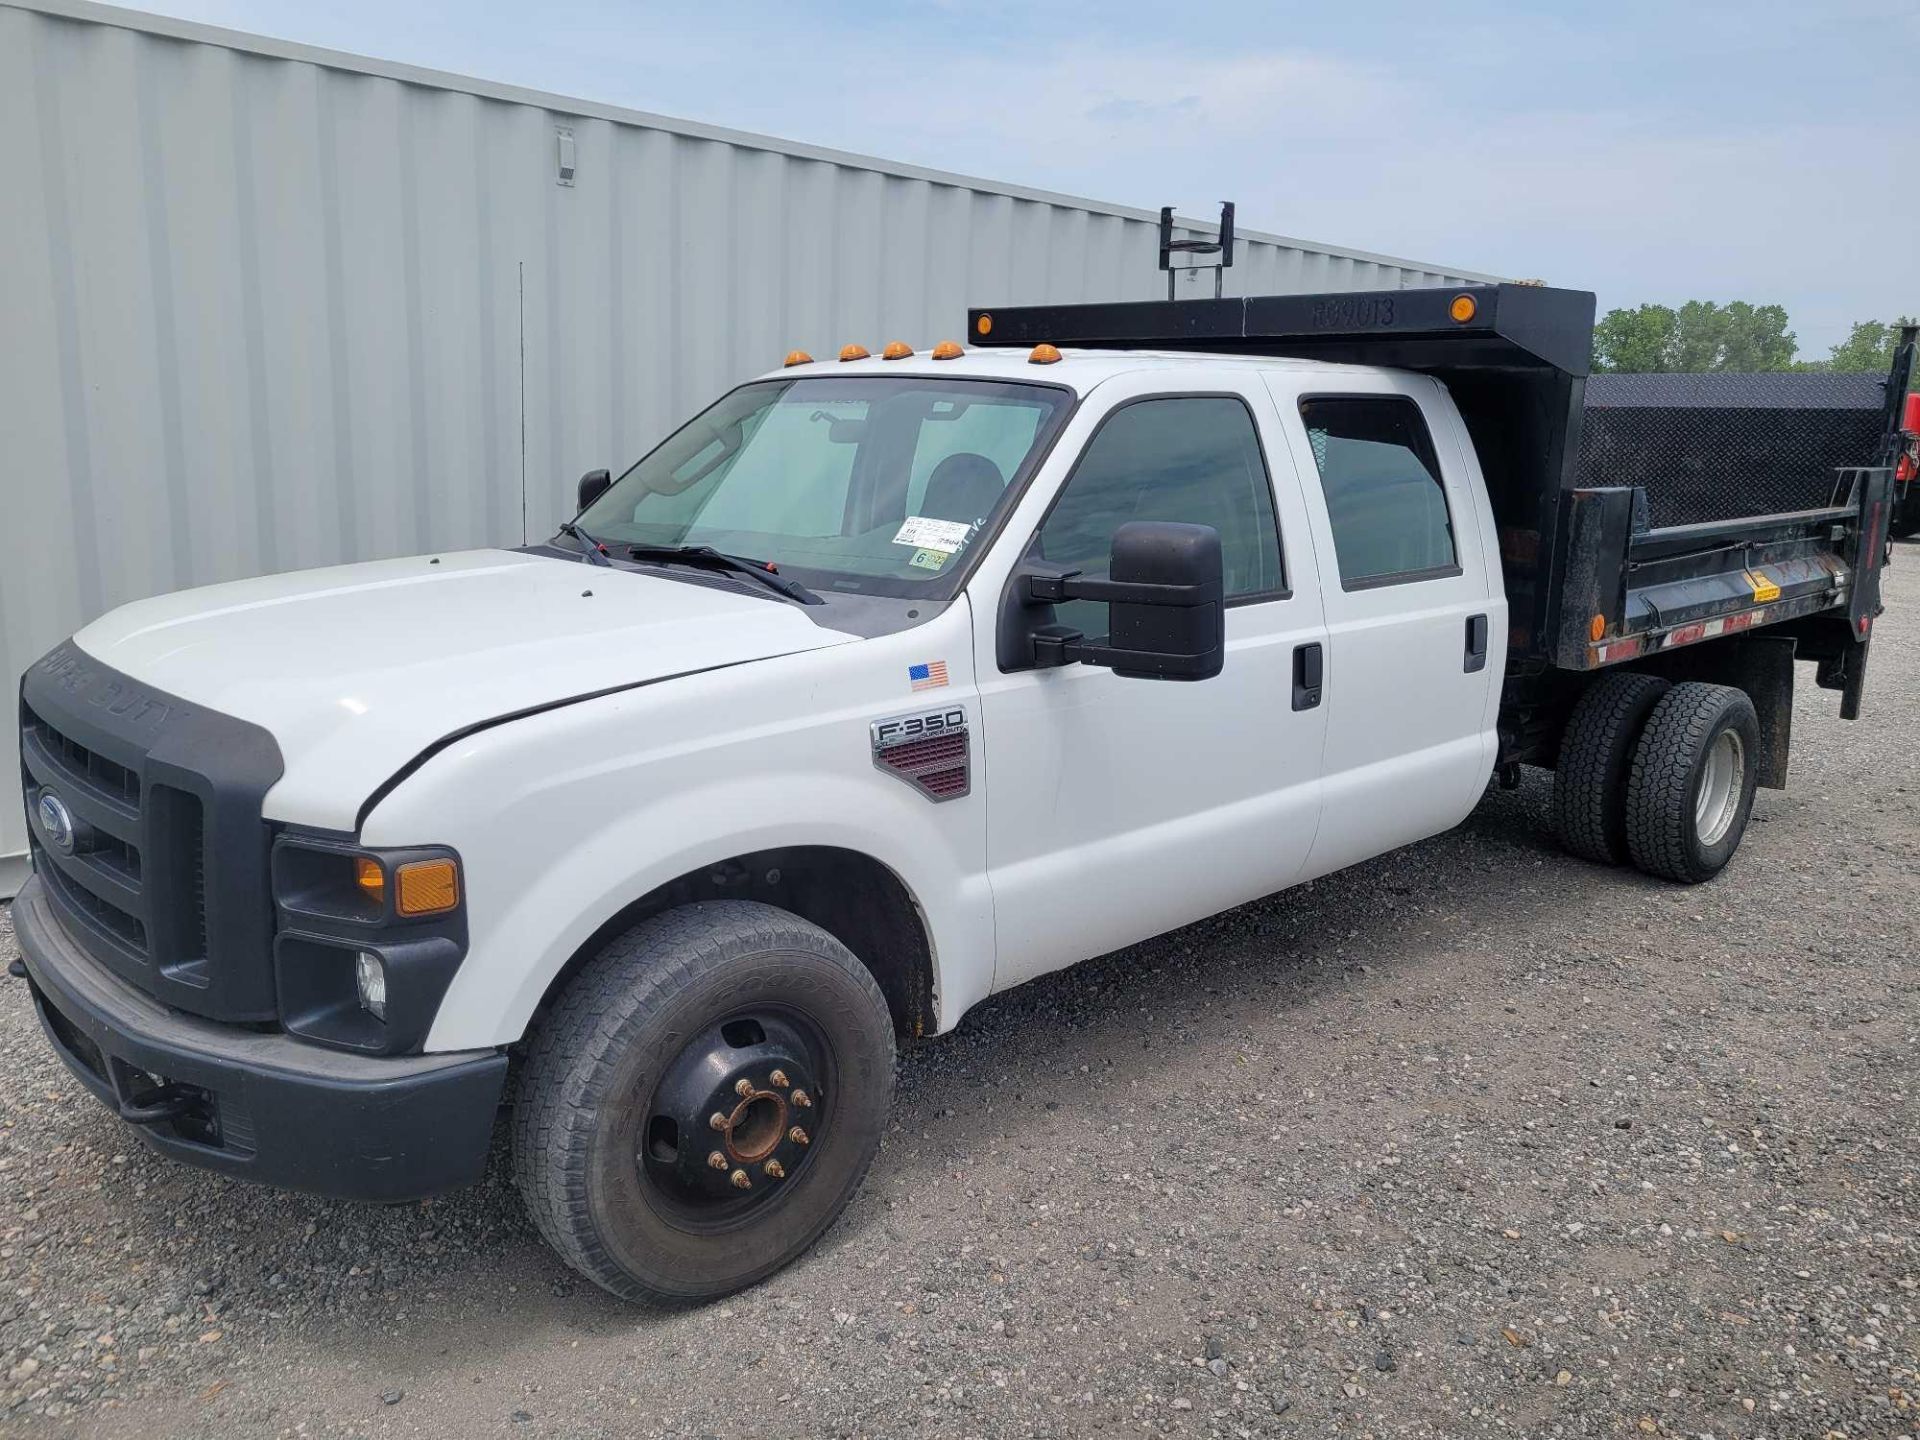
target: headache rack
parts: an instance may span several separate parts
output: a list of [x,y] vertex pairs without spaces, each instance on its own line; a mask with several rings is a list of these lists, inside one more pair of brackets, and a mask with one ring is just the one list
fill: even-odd
[[[968,332],[978,346],[1132,348],[1302,358],[1406,369],[1445,383],[1472,437],[1498,524],[1509,611],[1512,660],[1583,671],[1752,628],[1816,616],[1831,626],[1806,653],[1833,654],[1841,625],[1858,646],[1878,611],[1899,408],[1914,361],[1912,332],[1903,336],[1891,376],[1601,376],[1588,385],[1595,304],[1592,293],[1505,282],[1489,286],[970,310]],[[1836,653],[1821,675],[1857,707],[1859,665]]]

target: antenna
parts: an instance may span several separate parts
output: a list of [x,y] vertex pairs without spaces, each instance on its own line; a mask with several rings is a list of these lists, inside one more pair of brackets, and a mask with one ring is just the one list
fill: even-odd
[[[1168,301],[1175,300],[1175,270],[1211,269],[1214,273],[1214,299],[1222,298],[1223,271],[1233,265],[1235,204],[1230,201],[1222,201],[1217,240],[1195,239],[1174,240],[1173,235],[1173,207],[1161,207],[1159,224],[1159,257],[1158,268],[1168,273]],[[1176,253],[1220,256],[1213,265],[1174,266],[1171,257]]]

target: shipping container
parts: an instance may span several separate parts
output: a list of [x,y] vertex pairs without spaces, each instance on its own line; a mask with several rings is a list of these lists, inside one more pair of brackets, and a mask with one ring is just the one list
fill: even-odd
[[[844,342],[957,338],[967,307],[1161,296],[1155,214],[71,0],[0,5],[0,669],[9,678],[97,614],[141,596],[260,573],[436,549],[522,544],[569,515],[579,473],[632,460],[689,412],[797,347],[828,354]],[[1227,294],[1423,287],[1496,278],[1242,229]],[[17,765],[0,765],[0,897],[24,879],[26,839]],[[432,644],[432,636],[368,636],[368,644]]]

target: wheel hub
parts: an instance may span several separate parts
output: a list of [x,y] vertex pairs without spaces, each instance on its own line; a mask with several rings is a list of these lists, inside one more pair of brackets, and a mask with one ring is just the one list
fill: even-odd
[[822,1115],[818,1065],[808,1036],[797,1026],[777,1016],[733,1018],[697,1036],[670,1064],[658,1087],[640,1137],[636,1159],[640,1169],[670,1203],[705,1213],[762,1203],[787,1188],[816,1143]]
[[1729,831],[1738,812],[1744,793],[1745,765],[1744,747],[1738,733],[1730,729],[1721,732],[1710,745],[1695,802],[1695,828],[1700,844],[1710,846],[1718,843]]

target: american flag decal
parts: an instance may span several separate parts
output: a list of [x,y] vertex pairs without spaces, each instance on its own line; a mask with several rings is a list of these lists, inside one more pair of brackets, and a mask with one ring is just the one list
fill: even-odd
[[917,691],[946,687],[949,683],[946,663],[942,661],[917,663],[909,667],[910,690]]

